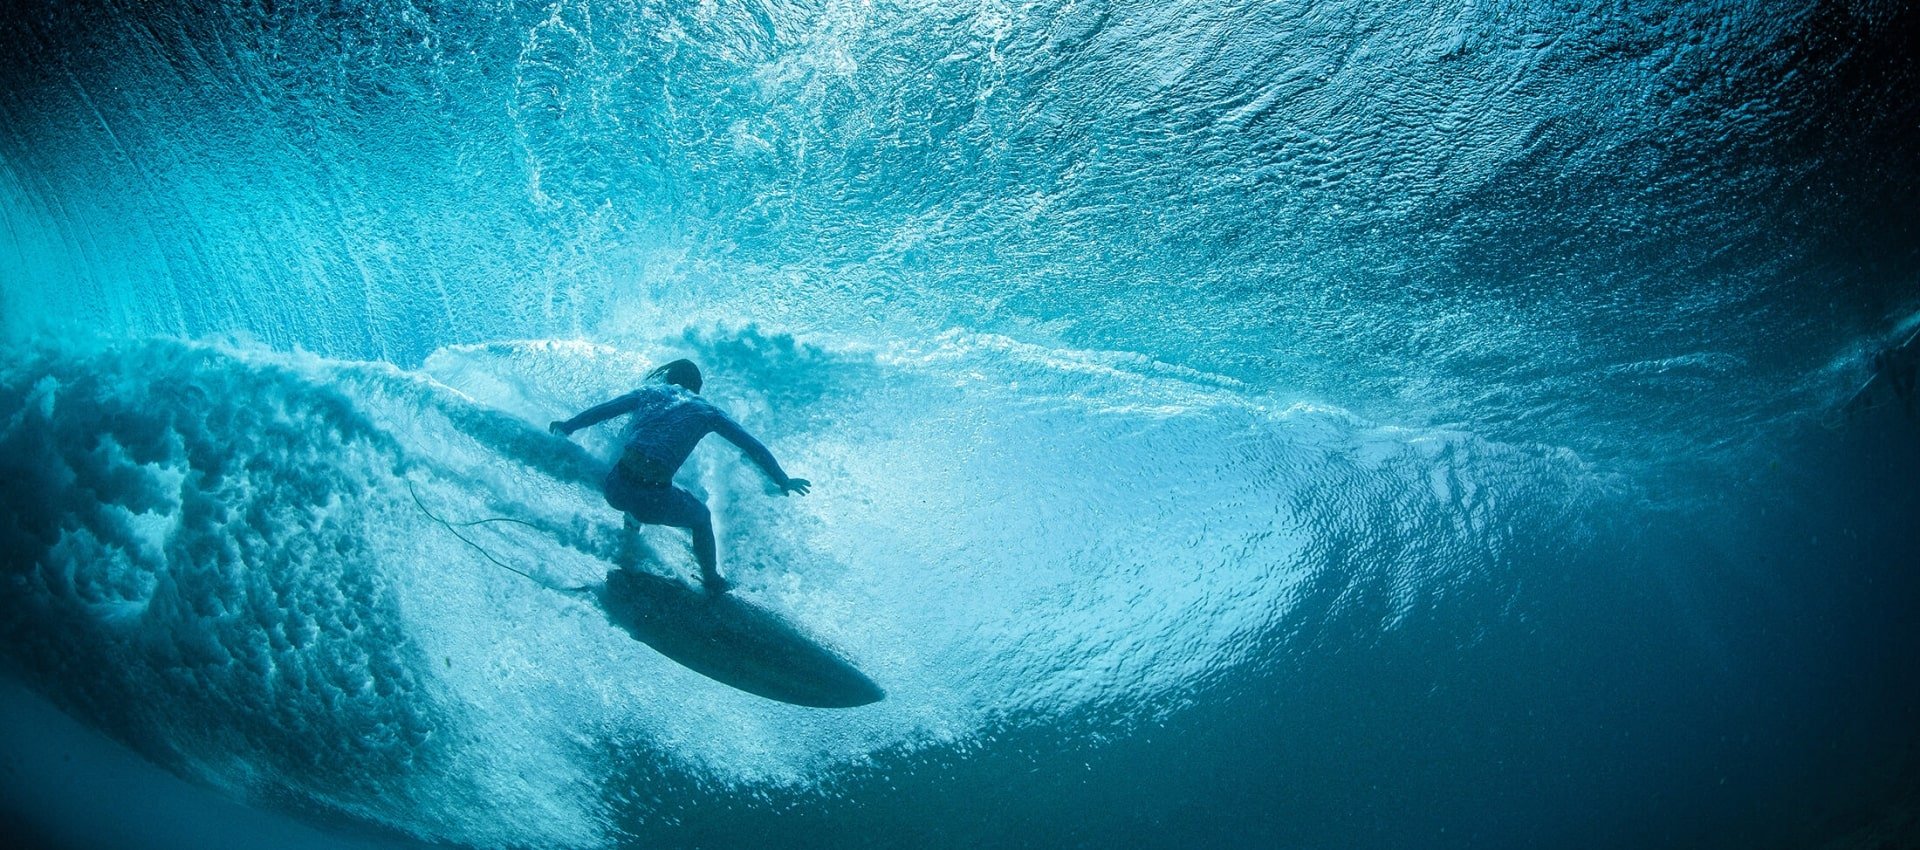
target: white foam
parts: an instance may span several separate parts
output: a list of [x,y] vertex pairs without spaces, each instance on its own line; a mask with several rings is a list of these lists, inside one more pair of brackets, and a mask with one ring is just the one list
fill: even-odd
[[[1045,349],[959,334],[883,347],[820,347],[748,332],[700,334],[631,351],[581,343],[509,343],[442,349],[416,375],[383,365],[156,343],[100,358],[54,359],[63,418],[18,419],[0,438],[16,441],[105,417],[111,450],[59,454],[57,461],[123,489],[54,494],[80,522],[48,559],[57,571],[106,564],[147,581],[102,601],[92,620],[59,624],[99,638],[119,660],[59,685],[108,696],[136,688],[173,701],[127,725],[202,781],[245,792],[267,788],[430,839],[485,845],[595,846],[607,840],[623,768],[606,754],[635,751],[697,773],[718,789],[808,783],[881,752],[961,744],[1014,716],[1031,723],[1097,710],[1119,724],[1150,722],[1183,705],[1182,693],[1245,662],[1318,575],[1387,589],[1388,626],[1499,565],[1502,540],[1475,532],[1508,475],[1540,475],[1535,459],[1452,434],[1386,428],[1132,358]],[[708,367],[707,392],[766,441],[790,472],[816,482],[811,496],[779,498],[730,445],[704,443],[678,479],[715,509],[727,567],[740,589],[843,651],[889,692],[882,703],[830,712],[776,704],[703,678],[635,641],[587,604],[499,568],[488,556],[554,586],[597,582],[620,535],[620,518],[598,495],[597,474],[617,447],[614,426],[578,434],[587,451],[545,433],[544,424],[629,389],[651,362],[686,353]],[[684,533],[650,528],[656,571],[689,573]],[[502,515],[521,521],[460,529],[485,555],[421,512],[458,522]],[[155,690],[143,681],[177,668],[191,677]],[[0,389],[51,396],[39,378]]]

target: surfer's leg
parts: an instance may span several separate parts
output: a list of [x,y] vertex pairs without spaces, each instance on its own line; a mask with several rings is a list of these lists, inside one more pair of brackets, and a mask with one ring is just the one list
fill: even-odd
[[689,529],[692,535],[693,551],[702,571],[703,578],[710,581],[718,579],[716,543],[710,519],[707,519]]
[[717,548],[709,511],[703,502],[679,487],[647,488],[609,485],[606,498],[610,505],[625,512],[630,521],[686,529],[692,534],[693,553],[701,571],[703,582],[711,586],[725,586],[717,568]]
[[709,510],[703,502],[683,489],[674,486],[662,500],[659,523],[686,529],[691,533],[693,553],[701,571],[703,583],[722,589],[727,585],[717,569],[717,547]]
[[[696,522],[689,525],[682,525],[676,522],[655,522],[650,524],[655,524],[686,528],[692,534],[692,547],[693,553],[702,573],[703,580],[710,584],[721,581],[717,568],[716,540],[712,527],[710,517],[704,515]],[[629,523],[637,529],[638,520],[631,514],[627,514]]]

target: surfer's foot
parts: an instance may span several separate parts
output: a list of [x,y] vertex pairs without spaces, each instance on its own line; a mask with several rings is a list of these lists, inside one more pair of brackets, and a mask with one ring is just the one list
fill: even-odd
[[734,587],[734,583],[715,573],[702,575],[702,584],[708,592],[715,594],[725,593]]

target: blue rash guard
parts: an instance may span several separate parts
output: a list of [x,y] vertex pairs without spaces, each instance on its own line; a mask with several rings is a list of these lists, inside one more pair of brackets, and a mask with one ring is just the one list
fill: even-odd
[[781,468],[768,449],[722,411],[696,393],[671,383],[649,383],[630,393],[591,408],[566,421],[553,423],[554,429],[568,434],[621,415],[633,415],[623,434],[625,444],[620,460],[606,477],[603,487],[606,502],[640,523],[684,528],[691,532],[694,554],[707,587],[724,592],[727,584],[717,571],[716,541],[708,509],[702,501],[672,483],[673,476],[705,434],[717,433],[737,445],[783,491],[806,493],[807,482],[791,479]]
[[614,486],[613,476],[624,476],[630,483],[652,488],[670,486],[672,477],[704,436],[714,432],[738,446],[776,485],[785,487],[790,480],[767,448],[717,407],[698,395],[671,383],[650,383],[634,391],[591,408],[559,424],[568,434],[620,415],[633,414],[623,434],[625,444],[622,458],[607,483]]

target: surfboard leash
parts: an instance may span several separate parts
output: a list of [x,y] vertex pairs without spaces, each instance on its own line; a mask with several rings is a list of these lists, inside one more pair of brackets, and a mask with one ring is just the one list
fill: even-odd
[[588,589],[588,585],[573,587],[555,587],[522,570],[509,565],[496,558],[484,547],[461,534],[459,528],[497,522],[515,523],[539,530],[539,526],[523,520],[506,517],[494,517],[455,524],[436,515],[427,508],[419,497],[413,482],[410,478],[407,482],[410,495],[418,509],[431,520],[446,528],[455,537],[476,550],[491,563],[503,569],[521,576],[547,589],[558,592],[575,593]]

